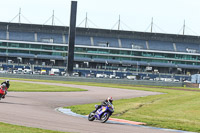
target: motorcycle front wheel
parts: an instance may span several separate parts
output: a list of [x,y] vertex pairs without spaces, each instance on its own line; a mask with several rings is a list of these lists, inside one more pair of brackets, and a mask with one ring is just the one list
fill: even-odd
[[88,120],[91,121],[93,121],[95,118],[95,111],[92,111],[88,116]]
[[109,119],[110,115],[110,112],[104,112],[101,117],[100,121],[102,122],[100,123],[104,123]]

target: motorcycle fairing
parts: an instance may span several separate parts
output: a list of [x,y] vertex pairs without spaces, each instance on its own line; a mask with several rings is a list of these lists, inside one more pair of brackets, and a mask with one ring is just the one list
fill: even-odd
[[102,106],[101,108],[96,111],[95,116],[97,119],[100,119],[102,114],[107,110],[107,107]]

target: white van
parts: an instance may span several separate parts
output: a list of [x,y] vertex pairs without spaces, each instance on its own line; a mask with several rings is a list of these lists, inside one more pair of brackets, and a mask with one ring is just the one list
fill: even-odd
[[55,75],[59,76],[60,74],[60,70],[58,69],[52,68],[49,74],[50,75]]
[[136,80],[136,76],[134,75],[130,75],[126,77],[128,78],[126,79],[135,80]]
[[99,78],[104,78],[104,75],[102,74],[96,74],[96,77]]

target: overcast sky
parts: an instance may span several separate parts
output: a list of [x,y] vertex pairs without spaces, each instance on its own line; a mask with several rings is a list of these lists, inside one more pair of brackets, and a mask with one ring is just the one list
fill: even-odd
[[[83,21],[86,17],[86,12],[88,19],[88,27],[93,28],[113,29],[117,29],[118,25],[119,15],[121,20],[120,27],[121,30],[128,30],[145,32],[145,31],[149,32],[152,18],[153,16],[153,32],[160,33],[183,34],[184,19],[186,27],[185,30],[185,34],[192,35],[200,35],[200,0],[78,0],[77,19],[77,26],[82,27],[86,26],[84,21]],[[13,21],[13,19],[19,12],[20,7],[21,9],[21,23],[43,24],[51,25],[53,20],[49,18],[52,16],[54,9],[55,18],[54,25],[60,25],[69,26],[69,20],[70,12],[71,0],[1,0],[0,17],[0,21],[5,22],[18,22],[20,17],[16,17]]]

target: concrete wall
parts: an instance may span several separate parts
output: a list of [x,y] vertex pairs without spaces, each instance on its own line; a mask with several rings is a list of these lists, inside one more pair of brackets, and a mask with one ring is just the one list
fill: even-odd
[[17,74],[0,74],[0,77],[11,78],[16,78],[33,79],[50,80],[66,81],[70,81],[87,82],[105,83],[122,84],[139,85],[143,85],[160,86],[173,86],[182,87],[183,85],[183,83],[181,82],[168,82],[156,81],[140,80],[136,80],[120,79],[116,79],[98,78],[93,78],[77,77],[73,77],[57,76],[39,75],[29,75],[21,74],[23,75]]

